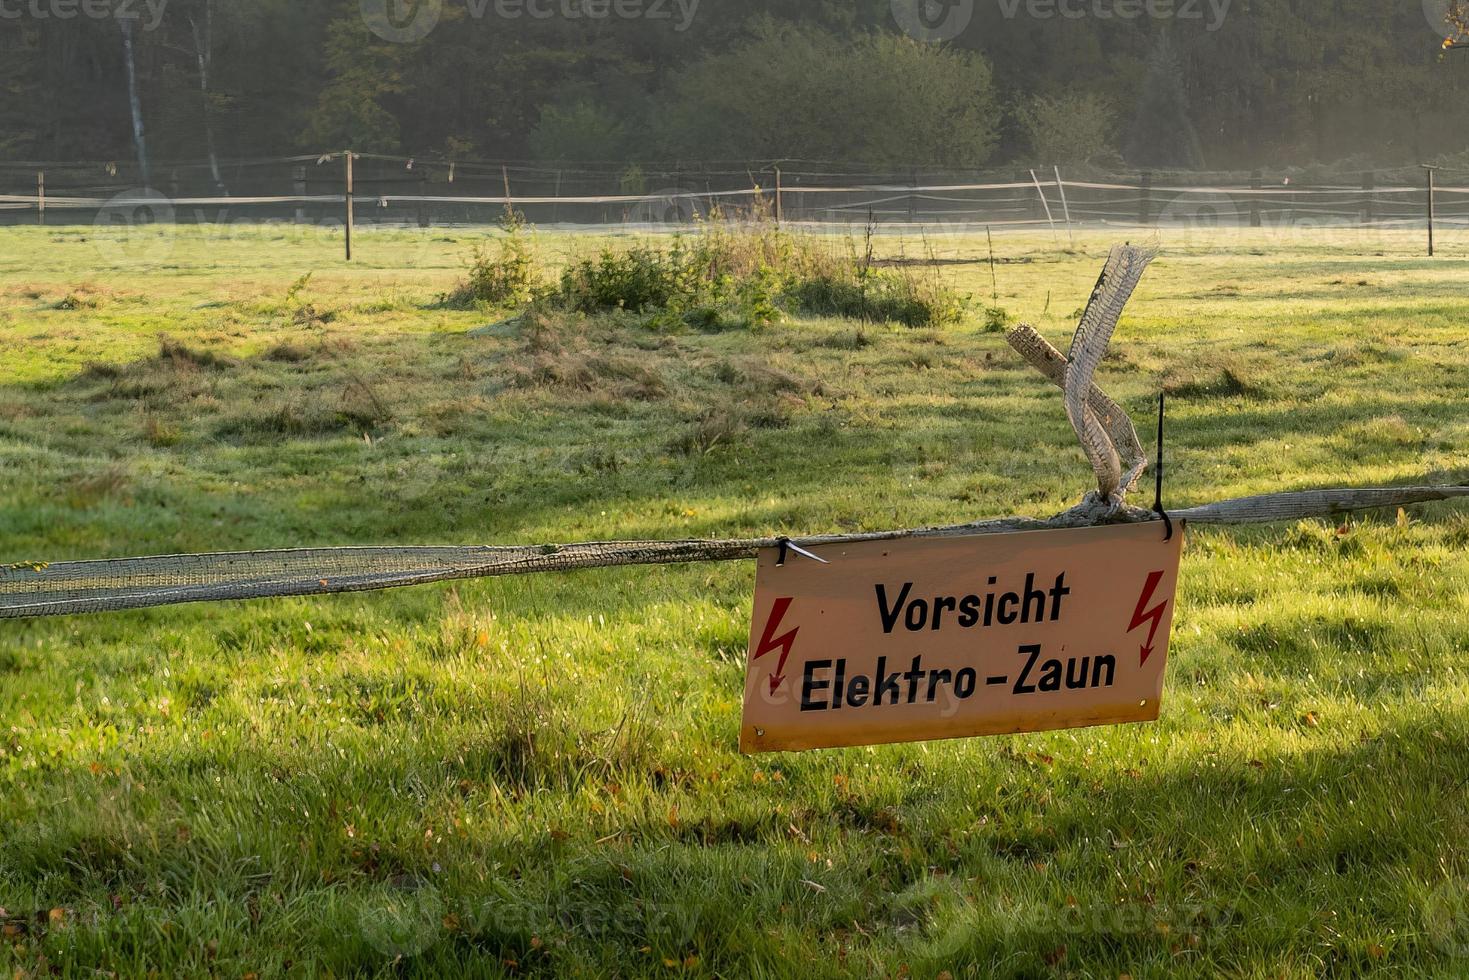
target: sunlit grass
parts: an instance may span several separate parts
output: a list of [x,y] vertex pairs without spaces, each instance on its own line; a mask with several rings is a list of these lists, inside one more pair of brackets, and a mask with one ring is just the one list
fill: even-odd
[[[1469,643],[1469,518],[1461,505],[1431,505],[1341,522],[1191,533],[1162,722],[1149,726],[748,759],[736,753],[751,564],[612,570],[321,599],[210,605],[0,625],[0,892],[5,970],[227,975],[457,973],[806,975],[1159,976],[1460,975],[1469,970],[1469,682],[1461,654]],[[979,307],[1001,307],[1064,347],[1113,236],[1087,233],[1066,253],[1042,235],[998,236],[995,299],[984,236],[930,236],[929,246],[977,307],[962,327],[936,332],[803,320],[753,332],[656,334],[615,319],[502,322],[502,313],[439,309],[476,235],[463,229],[362,233],[350,268],[330,235],[315,229],[145,231],[11,228],[0,233],[0,562],[310,545],[532,542],[872,529],[1064,510],[1087,488],[1087,470],[1055,391],[1007,350]],[[1170,505],[1254,492],[1469,478],[1466,250],[1425,258],[1417,235],[1376,232],[1190,235],[1168,230],[1100,378],[1145,428],[1158,389],[1170,390]],[[543,232],[537,243],[552,262],[602,243]],[[880,239],[886,254],[926,255],[916,240]]]

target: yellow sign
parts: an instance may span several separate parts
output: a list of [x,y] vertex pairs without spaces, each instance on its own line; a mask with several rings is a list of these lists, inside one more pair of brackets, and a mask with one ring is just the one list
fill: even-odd
[[1182,527],[1169,542],[1160,523],[1138,525],[854,544],[819,549],[826,564],[791,553],[781,566],[777,550],[764,550],[759,557],[740,748],[747,753],[916,741],[1150,721],[1158,717],[1183,541]]

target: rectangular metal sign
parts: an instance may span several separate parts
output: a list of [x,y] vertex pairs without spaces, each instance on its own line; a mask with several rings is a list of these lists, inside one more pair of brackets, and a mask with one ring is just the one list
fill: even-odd
[[827,565],[789,552],[783,566],[773,548],[759,556],[741,735],[743,753],[891,743],[1152,721],[1158,718],[1184,536],[1182,526],[1168,542],[1162,524],[1150,524],[854,544],[818,549]]

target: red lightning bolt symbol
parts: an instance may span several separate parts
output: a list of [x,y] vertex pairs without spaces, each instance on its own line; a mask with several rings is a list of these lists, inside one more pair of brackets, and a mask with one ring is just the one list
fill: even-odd
[[1145,623],[1152,622],[1146,643],[1140,647],[1140,661],[1143,666],[1154,652],[1153,644],[1168,603],[1166,599],[1150,610],[1147,606],[1165,575],[1165,571],[1157,571],[1150,574],[1139,600],[1127,632],[1132,632]]
[[779,598],[775,602],[763,634],[752,659],[757,661],[772,651],[779,649],[781,654],[777,665],[769,680],[772,695],[784,680],[783,671],[799,629],[795,628],[778,637],[774,635],[793,600],[789,598]]

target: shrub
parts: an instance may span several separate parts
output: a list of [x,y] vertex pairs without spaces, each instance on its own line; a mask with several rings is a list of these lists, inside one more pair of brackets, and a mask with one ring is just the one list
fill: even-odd
[[652,248],[637,248],[621,253],[605,248],[596,259],[583,259],[570,266],[562,275],[559,296],[562,305],[577,312],[592,313],[621,310],[637,313],[666,309],[681,300],[702,292],[676,241],[670,252],[664,253]]
[[997,307],[985,307],[984,312],[984,331],[994,333],[1002,333],[1007,331],[1012,321],[1012,317],[1006,309]]
[[704,330],[753,329],[779,322],[788,308],[815,315],[843,317],[870,322],[890,322],[912,327],[938,327],[959,321],[965,302],[935,275],[928,276],[908,268],[874,269],[870,246],[861,258],[851,249],[843,256],[814,238],[790,234],[763,220],[735,225],[715,212],[695,236],[677,238],[667,247],[639,246],[624,250],[607,249],[569,264],[553,289],[544,289],[532,255],[515,251],[516,234],[512,231],[499,259],[488,261],[477,251],[472,278],[449,301],[495,302],[544,300],[552,307],[585,314],[623,312],[641,317],[645,326],[662,330],[690,327]]
[[465,309],[480,304],[507,306],[529,303],[545,289],[534,250],[525,233],[523,217],[513,212],[507,214],[503,224],[504,235],[498,241],[494,253],[490,254],[480,245],[476,245],[472,253],[467,281],[441,299],[443,305]]

